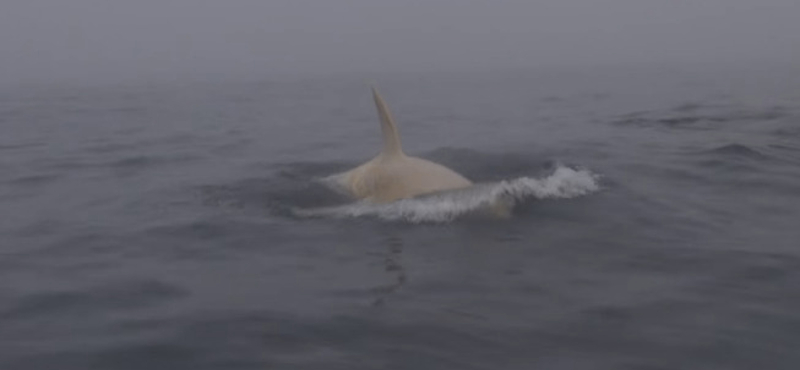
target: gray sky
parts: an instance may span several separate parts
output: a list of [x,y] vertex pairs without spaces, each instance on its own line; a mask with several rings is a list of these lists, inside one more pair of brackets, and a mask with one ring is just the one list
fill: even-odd
[[369,72],[577,65],[664,63],[743,63],[800,61],[800,0],[294,0],[2,0],[0,8],[0,83],[60,80],[94,80],[225,77],[264,77],[285,74],[323,74],[331,72]]

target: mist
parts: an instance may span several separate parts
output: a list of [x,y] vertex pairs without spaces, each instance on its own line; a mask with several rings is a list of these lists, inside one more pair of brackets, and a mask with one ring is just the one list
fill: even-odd
[[800,59],[800,2],[793,0],[673,0],[669,1],[619,0],[299,0],[241,1],[177,0],[106,1],[95,0],[39,1],[6,0],[0,8],[0,84],[61,81],[86,82],[134,80],[256,78],[344,73],[373,74],[393,72],[572,66],[682,64],[744,65],[766,63],[791,63]]

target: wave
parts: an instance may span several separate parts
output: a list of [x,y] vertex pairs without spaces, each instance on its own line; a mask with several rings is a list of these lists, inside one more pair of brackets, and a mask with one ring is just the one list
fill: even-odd
[[755,159],[766,159],[769,157],[762,153],[757,150],[742,144],[735,143],[731,144],[725,145],[707,151],[712,154],[717,154],[727,156],[743,157]]
[[294,207],[291,211],[294,216],[306,218],[346,218],[375,217],[388,221],[402,221],[414,223],[437,223],[450,222],[462,216],[488,214],[503,216],[509,214],[513,207],[525,201],[541,199],[569,199],[589,194],[599,190],[598,175],[584,169],[574,169],[559,165],[552,174],[543,178],[523,177],[491,183],[476,184],[467,188],[440,192],[384,204],[373,203],[362,201],[338,206],[306,209]]
[[730,106],[709,106],[692,103],[687,103],[666,111],[644,111],[628,113],[611,123],[618,126],[649,127],[666,127],[676,129],[694,129],[705,130],[717,128],[721,125],[740,123],[754,123],[761,124],[765,122],[785,120],[795,115],[791,111],[781,106],[777,106],[761,108],[742,108]]

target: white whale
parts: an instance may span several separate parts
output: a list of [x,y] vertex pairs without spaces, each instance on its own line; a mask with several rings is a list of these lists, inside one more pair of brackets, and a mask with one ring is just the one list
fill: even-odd
[[387,106],[375,87],[372,87],[372,93],[380,118],[383,141],[382,151],[373,159],[351,170],[331,176],[327,180],[332,181],[336,186],[355,198],[378,203],[385,203],[440,191],[464,188],[473,184],[461,175],[441,165],[419,158],[408,156],[403,151],[396,126]]

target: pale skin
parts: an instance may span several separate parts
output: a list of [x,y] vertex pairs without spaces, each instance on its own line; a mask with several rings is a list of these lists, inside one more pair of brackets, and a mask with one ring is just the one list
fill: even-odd
[[392,117],[386,104],[376,89],[372,88],[372,92],[380,118],[383,138],[383,147],[381,153],[371,160],[349,171],[333,176],[334,180],[344,189],[356,198],[374,202],[384,203],[439,191],[463,188],[473,184],[465,177],[444,166],[419,158],[407,156],[402,150],[398,133]]

